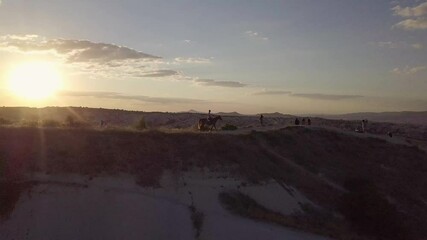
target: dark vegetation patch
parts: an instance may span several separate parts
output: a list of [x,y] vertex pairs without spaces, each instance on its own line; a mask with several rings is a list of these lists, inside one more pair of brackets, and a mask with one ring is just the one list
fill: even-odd
[[195,231],[195,235],[196,239],[199,239],[201,234],[202,228],[203,226],[204,216],[203,212],[200,211],[196,209],[194,205],[190,205],[189,209],[191,213],[191,218]]
[[413,239],[413,237],[409,235],[405,219],[407,218],[397,210],[396,206],[390,203],[383,194],[381,194],[375,185],[370,181],[363,179],[350,179],[345,183],[345,187],[350,191],[343,195],[341,203],[341,211],[350,222],[355,230],[360,233],[372,235],[381,240],[400,240]]
[[0,117],[0,125],[9,125],[13,123],[13,122],[7,119]]
[[47,119],[45,120],[44,120],[41,122],[41,126],[44,127],[60,127],[61,125],[62,124],[58,121],[51,119]]
[[226,131],[230,131],[237,130],[238,128],[237,126],[229,124],[227,124],[223,126],[222,125],[221,129]]
[[135,127],[138,130],[143,130],[147,129],[147,125],[144,117],[141,117],[141,118],[137,123]]
[[21,183],[10,181],[0,181],[0,222],[8,219],[13,211],[19,199],[22,192],[23,191],[31,186],[31,184],[29,183]]
[[348,233],[347,226],[343,222],[338,219],[330,220],[334,218],[334,217],[312,207],[307,205],[304,208],[306,209],[306,213],[297,213],[290,215],[285,215],[266,208],[258,203],[250,197],[238,191],[232,191],[228,192],[221,192],[219,195],[219,199],[224,208],[225,208],[232,213],[243,217],[265,222],[272,223],[302,231],[309,232],[338,239],[351,239],[356,240],[369,239]]

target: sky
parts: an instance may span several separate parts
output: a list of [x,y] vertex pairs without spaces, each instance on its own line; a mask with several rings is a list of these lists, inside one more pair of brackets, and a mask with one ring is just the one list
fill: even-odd
[[[0,0],[0,100],[3,106],[78,106],[112,108],[147,111],[187,111],[191,109],[199,111],[254,113],[277,112],[295,114],[331,114],[357,112],[409,111],[427,111],[427,0],[386,1],[382,0],[265,0],[178,0],[174,1],[140,0]],[[37,76],[37,62],[49,62],[48,70],[44,70],[43,78],[51,76],[53,72],[60,72],[61,85],[52,95],[42,99],[29,99],[10,87],[12,81],[23,77],[31,79],[23,85],[29,89],[42,92],[51,85]],[[25,71],[17,77],[11,77],[13,73]],[[33,67],[18,67],[26,64]]]

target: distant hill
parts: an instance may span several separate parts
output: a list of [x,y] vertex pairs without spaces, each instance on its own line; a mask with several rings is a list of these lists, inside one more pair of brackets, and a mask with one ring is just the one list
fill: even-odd
[[215,113],[215,115],[230,116],[240,116],[244,115],[237,112],[217,112],[219,113]]
[[317,115],[320,117],[331,119],[356,120],[367,119],[372,121],[381,122],[401,123],[414,124],[423,125],[427,125],[427,111],[418,112],[410,111],[406,111],[402,112],[381,112],[379,113],[369,112],[353,113],[337,115]]
[[192,113],[199,114],[203,112],[195,110],[193,110],[195,109],[191,109],[187,111],[183,111],[182,113]]
[[294,115],[284,114],[277,112],[273,112],[275,113],[259,113],[261,114],[265,117],[269,117],[282,118],[291,118],[295,117]]

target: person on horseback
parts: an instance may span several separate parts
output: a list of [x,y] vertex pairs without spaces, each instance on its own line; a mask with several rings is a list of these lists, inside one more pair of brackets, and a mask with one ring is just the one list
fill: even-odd
[[207,119],[208,123],[211,123],[213,118],[211,114],[211,110],[209,110]]

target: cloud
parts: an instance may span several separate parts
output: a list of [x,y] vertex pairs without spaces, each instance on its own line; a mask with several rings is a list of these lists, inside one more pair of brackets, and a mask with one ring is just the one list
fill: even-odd
[[195,82],[203,86],[211,86],[226,87],[235,88],[239,88],[247,86],[247,84],[239,83],[241,82],[231,81],[220,81],[209,79],[196,79]]
[[175,61],[179,63],[196,64],[207,64],[211,63],[211,58],[191,58],[177,57],[179,58],[175,58]]
[[392,71],[392,73],[400,75],[413,75],[419,72],[427,70],[427,66],[423,66],[411,67],[407,66],[403,68],[394,68]]
[[199,99],[179,98],[152,97],[141,95],[125,95],[120,93],[114,92],[109,92],[87,91],[63,91],[59,93],[60,96],[71,97],[89,97],[105,99],[127,100],[131,100],[149,103],[166,104],[197,104],[206,103],[209,101]]
[[138,76],[145,77],[161,77],[176,76],[180,73],[174,70],[158,70],[156,71],[146,72]]
[[291,93],[290,91],[274,90],[263,90],[265,91],[256,92],[251,95],[290,95]]
[[183,42],[187,44],[194,43],[194,41],[186,39],[187,40],[183,40]]
[[399,28],[406,30],[423,30],[427,29],[427,18],[418,18],[414,19],[407,19],[400,22],[394,25],[394,27]]
[[390,42],[379,42],[376,44],[380,47],[387,48],[398,48],[399,44],[394,43],[389,41]]
[[399,28],[406,30],[423,30],[427,29],[427,2],[424,2],[414,7],[402,7],[398,5],[392,8],[394,15],[400,16],[406,18],[408,18],[407,19],[400,21],[392,27]]
[[291,96],[305,98],[319,100],[341,100],[358,98],[362,98],[364,96],[358,95],[342,95],[330,94],[312,93],[296,93],[291,95]]
[[385,42],[385,41],[383,42],[371,43],[377,46],[382,48],[399,49],[409,48],[418,49],[423,49],[424,45],[420,43],[416,43],[410,44],[406,42],[393,42],[389,41]]
[[253,30],[249,30],[245,32],[246,35],[253,38],[260,39],[266,41],[270,40],[269,39],[269,38],[264,36],[258,32],[252,31]]
[[420,43],[413,43],[415,44],[411,44],[412,48],[417,49],[423,49],[424,47],[424,45]]
[[87,40],[57,39],[47,39],[34,35],[25,35],[21,36],[13,35],[9,35],[1,37],[0,47],[5,48],[13,49],[20,52],[41,52],[52,51],[59,55],[64,56],[68,62],[96,62],[103,63],[111,61],[124,60],[149,60],[158,59],[159,57],[141,52],[127,47],[113,44],[92,42]]
[[58,39],[50,39],[36,35],[8,35],[4,36],[0,36],[0,50],[5,51],[22,54],[46,54],[56,56],[60,62],[65,63],[66,67],[74,69],[72,73],[86,75],[93,79],[100,78],[109,79],[138,78],[166,78],[169,80],[186,80],[190,81],[197,78],[195,77],[186,76],[180,71],[168,69],[170,65],[175,65],[183,63],[194,64],[210,63],[212,58],[187,58],[181,57],[170,60],[165,60],[153,55],[147,54],[131,48],[108,43],[98,43],[86,40]]
[[312,93],[292,93],[291,91],[277,90],[263,90],[265,91],[256,92],[251,95],[255,95],[261,96],[266,95],[287,95],[292,97],[296,97],[312,99],[321,100],[341,100],[357,98],[361,98],[364,96],[358,95],[342,95],[332,94]]
[[417,17],[422,16],[427,14],[427,2],[425,2],[418,5],[419,6],[411,7],[402,7],[399,5],[396,6],[391,9],[394,11],[394,14],[403,17]]

